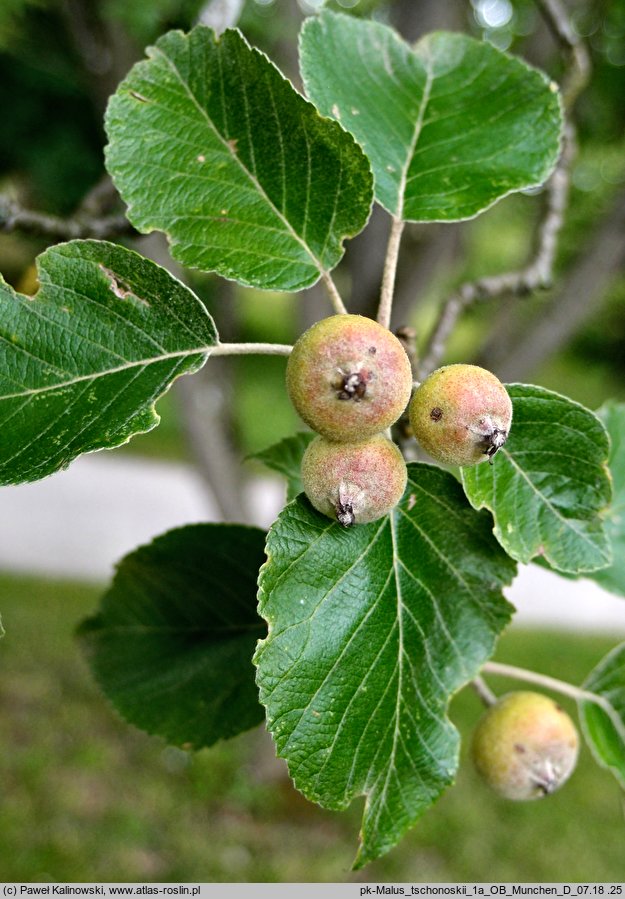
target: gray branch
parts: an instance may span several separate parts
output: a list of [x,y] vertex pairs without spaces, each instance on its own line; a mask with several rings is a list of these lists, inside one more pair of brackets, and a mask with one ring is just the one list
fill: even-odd
[[[426,377],[441,361],[449,338],[462,312],[476,302],[510,296],[525,296],[534,291],[551,286],[554,262],[558,244],[559,233],[563,224],[568,199],[569,173],[575,151],[574,128],[568,119],[564,127],[562,152],[556,168],[547,183],[547,200],[544,213],[538,231],[537,248],[530,262],[522,269],[464,284],[444,304],[424,351],[419,371],[420,380]],[[549,29],[558,44],[567,55],[567,64],[562,87],[564,108],[568,113],[588,80],[590,72],[589,57],[585,46],[572,27],[566,10],[560,0],[536,0]]]
[[585,44],[572,27],[567,11],[560,0],[535,0],[555,40],[569,57],[568,63],[562,86],[562,94],[565,108],[570,109],[578,96],[588,82],[590,71],[590,59]]
[[494,346],[484,352],[489,366],[496,369],[499,377],[506,382],[522,379],[532,372],[562,346],[566,345],[584,322],[595,313],[613,279],[625,265],[625,242],[622,237],[625,230],[625,190],[618,195],[610,212],[596,230],[576,262],[567,274],[546,310],[528,327],[524,328],[522,336],[508,346]]
[[80,238],[106,239],[136,233],[123,214],[111,215],[98,218],[79,215],[67,218],[62,218],[23,207],[18,202],[0,196],[0,231],[9,232],[14,231],[65,240]]
[[562,152],[559,161],[546,186],[547,197],[544,214],[538,229],[537,248],[530,262],[523,269],[483,278],[463,285],[444,304],[424,352],[419,369],[419,379],[423,380],[439,363],[444,353],[449,338],[461,313],[476,302],[487,301],[509,295],[525,296],[538,289],[545,289],[551,286],[559,233],[563,224],[568,196],[570,166],[574,155],[574,144],[572,126],[566,126],[564,135]]

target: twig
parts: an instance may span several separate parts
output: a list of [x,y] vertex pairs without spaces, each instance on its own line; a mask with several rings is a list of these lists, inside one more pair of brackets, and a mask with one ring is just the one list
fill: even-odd
[[444,303],[423,355],[419,371],[420,380],[425,378],[440,362],[451,334],[461,313],[470,306],[479,301],[490,300],[506,295],[525,296],[539,288],[545,289],[551,286],[559,233],[563,224],[569,190],[569,172],[575,149],[572,126],[567,125],[564,130],[562,151],[557,166],[546,184],[547,196],[545,210],[537,235],[537,248],[531,261],[523,269],[483,278],[473,282],[466,283]]
[[535,684],[569,697],[578,702],[590,702],[600,707],[608,717],[621,739],[625,742],[625,725],[609,701],[604,697],[571,684],[536,672],[514,666],[490,661],[482,667],[482,672],[494,675],[498,675]]
[[196,467],[208,492],[216,503],[223,521],[247,521],[249,512],[246,505],[241,474],[236,463],[236,452],[232,443],[230,431],[225,420],[231,407],[228,394],[229,385],[226,371],[214,371],[220,363],[215,362],[210,371],[210,381],[205,368],[191,378],[181,377],[175,384],[175,395],[178,399],[184,436]]
[[336,313],[343,314],[347,313],[347,310],[344,304],[336,286],[329,272],[325,271],[322,274],[322,279]]
[[87,191],[75,212],[74,217],[81,220],[96,217],[103,217],[119,199],[119,195],[109,175],[105,174]]
[[625,190],[621,190],[608,214],[603,221],[598,222],[587,240],[582,244],[576,261],[569,267],[550,300],[520,332],[515,318],[507,321],[508,327],[501,327],[492,332],[480,353],[477,363],[493,369],[504,382],[522,380],[561,347],[567,344],[585,321],[595,315],[610,284],[625,265],[625,244],[623,237],[625,226]]
[[391,314],[401,237],[405,226],[405,221],[393,215],[390,231],[384,268],[380,302],[377,319],[380,324],[386,328],[390,327]]
[[470,682],[470,685],[474,690],[485,706],[490,707],[496,703],[497,699],[496,695],[492,692],[483,679],[479,675]]
[[65,219],[25,208],[13,201],[0,197],[0,231],[11,231],[18,230],[26,233],[62,239],[88,238],[103,239],[134,233],[134,228],[123,215],[113,215],[100,218],[84,218],[77,216]]
[[219,343],[210,350],[210,355],[217,356],[232,355],[255,354],[282,355],[289,356],[292,350],[292,345],[261,343],[251,343]]
[[590,73],[590,60],[585,44],[572,27],[566,10],[559,0],[535,0],[554,38],[569,55],[569,63],[563,80],[562,89],[563,102],[566,109],[570,109],[588,81]]
[[[437,366],[442,358],[448,340],[461,313],[477,301],[494,299],[507,295],[525,296],[536,289],[550,287],[552,278],[554,260],[568,198],[569,173],[575,150],[574,129],[570,121],[566,121],[563,133],[563,144],[560,159],[547,184],[547,201],[544,215],[538,231],[537,249],[532,260],[524,269],[464,284],[444,303],[424,353],[419,375],[423,378]],[[590,71],[590,61],[585,45],[572,27],[566,10],[560,0],[535,0],[554,38],[567,55],[568,60],[561,91],[564,109],[569,112],[578,96],[588,82]]]

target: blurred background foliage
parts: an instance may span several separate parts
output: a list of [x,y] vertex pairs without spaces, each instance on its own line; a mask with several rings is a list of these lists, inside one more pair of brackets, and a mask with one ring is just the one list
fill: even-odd
[[[586,757],[569,788],[539,807],[507,805],[487,795],[466,765],[461,768],[459,788],[451,790],[396,851],[356,876],[349,874],[360,807],[340,816],[321,811],[296,795],[264,735],[256,731],[195,757],[130,730],[104,707],[69,634],[98,598],[90,588],[5,577],[0,582],[7,635],[2,644],[0,688],[0,878],[8,880],[345,880],[623,880],[623,807],[610,778]],[[609,396],[625,400],[625,0],[567,0],[574,29],[587,41],[592,60],[592,79],[574,107],[579,150],[572,172],[570,205],[560,245],[553,288],[535,295],[476,305],[462,318],[444,361],[480,361],[507,379],[537,382],[596,408]],[[33,209],[70,217],[104,176],[102,116],[107,98],[147,44],[169,27],[188,28],[219,0],[0,0],[0,195]],[[227,519],[247,520],[240,484],[256,470],[240,460],[300,428],[283,387],[285,360],[276,356],[211,359],[200,375],[180,381],[159,403],[162,425],[119,450],[196,463]],[[534,191],[507,198],[474,221],[453,225],[409,226],[401,255],[393,326],[410,325],[422,345],[441,303],[463,281],[524,265],[531,252],[544,195]],[[394,24],[409,41],[435,28],[462,29],[523,57],[559,79],[562,57],[531,0],[328,0],[332,7]],[[199,272],[177,272],[188,280],[215,318],[223,340],[293,342],[305,327],[332,310],[318,287],[295,296],[250,290]],[[320,0],[240,0],[240,27],[298,86],[296,37],[303,17],[319,8]],[[598,638],[510,634],[500,645],[505,659],[579,681],[610,645]],[[367,230],[350,244],[335,277],[350,311],[375,312],[389,219],[377,210]],[[48,243],[44,237],[0,229],[0,271],[8,282],[27,293],[35,291],[34,258]],[[453,705],[454,720],[466,731],[480,710],[476,699],[464,691]],[[126,236],[123,242],[171,267],[162,241]]]
[[[463,690],[452,703],[451,716],[463,736],[463,757],[457,782],[393,851],[360,872],[351,872],[362,808],[359,800],[343,813],[325,811],[305,800],[292,786],[283,763],[276,760],[270,738],[261,727],[198,754],[185,752],[127,726],[102,700],[72,636],[73,629],[96,602],[98,590],[69,583],[54,583],[0,576],[5,635],[0,670],[0,783],[0,881],[306,882],[343,881],[404,882],[531,882],[622,881],[625,852],[623,799],[610,773],[597,767],[584,747],[577,770],[565,788],[544,802],[514,803],[499,799],[479,781],[468,760],[466,746],[482,706],[472,690]],[[503,636],[497,657],[578,683],[614,643],[611,638],[516,631]],[[496,686],[504,691],[513,686],[498,678]]]

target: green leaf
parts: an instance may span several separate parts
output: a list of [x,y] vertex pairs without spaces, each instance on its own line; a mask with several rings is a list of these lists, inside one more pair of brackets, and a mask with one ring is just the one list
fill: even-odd
[[128,217],[139,231],[163,230],[169,237],[174,257],[185,265],[212,271],[247,284],[265,288],[299,290],[314,283],[341,260],[343,239],[357,234],[367,222],[372,198],[372,178],[368,161],[351,136],[333,121],[321,118],[261,52],[250,48],[238,30],[226,31],[218,40],[210,29],[198,26],[188,34],[168,32],[148,51],[150,59],[136,64],[110,101],[105,121],[110,143],[106,152],[107,167],[128,207]]
[[110,589],[103,598],[100,611],[82,624],[79,633],[93,671],[105,695],[129,722],[174,744],[198,748],[229,738],[259,723],[265,715],[259,703],[251,659],[257,639],[266,631],[256,612],[256,584],[259,567],[264,560],[264,533],[256,528],[218,524],[197,524],[170,531],[122,559]]
[[542,73],[484,43],[458,33],[433,32],[411,48],[390,27],[326,11],[305,21],[300,37],[300,66],[307,93],[323,114],[333,116],[356,137],[371,161],[375,179],[375,198],[396,218],[417,221],[450,221],[471,218],[508,193],[544,182],[558,158],[562,117],[557,89]]
[[122,247],[100,241],[75,241],[50,248],[38,258],[39,293],[33,298],[20,295],[0,279],[0,484],[12,484],[42,478],[69,464],[79,454],[126,443],[135,433],[146,432],[160,422],[153,405],[178,376],[199,369],[218,339],[212,319],[192,292],[159,266]]
[[585,737],[598,763],[612,772],[625,789],[625,642],[612,650],[593,670],[583,685],[584,689],[594,693],[602,698],[604,706],[584,701],[579,703],[580,715]]
[[462,469],[462,481],[469,500],[476,509],[489,508],[495,519],[494,534],[505,550],[518,561],[528,562],[536,556],[543,555],[551,567],[564,572],[581,573],[605,567],[611,560],[611,552],[602,517],[611,497],[611,484],[607,463],[610,439],[596,415],[570,399],[539,387],[518,384],[507,386],[513,402],[513,420],[509,439],[491,465],[484,463]]
[[307,447],[316,435],[311,432],[299,432],[249,457],[258,460],[271,469],[285,476],[287,480],[287,501],[294,499],[303,489],[300,472],[302,458]]
[[460,486],[450,474],[430,465],[411,464],[406,495],[393,514],[377,522],[346,530],[313,510],[304,496],[287,506],[269,532],[266,563],[259,579],[259,611],[269,624],[269,637],[260,643],[255,658],[260,695],[280,756],[286,758],[297,788],[309,798],[329,808],[343,809],[358,795],[366,795],[358,867],[391,848],[452,781],[458,764],[458,734],[445,713],[451,695],[473,677],[492,652],[496,638],[510,618],[512,607],[504,600],[500,589],[512,579],[516,567],[492,539],[488,515],[475,513],[467,504]]
[[612,503],[608,508],[604,516],[607,534],[612,546],[613,556],[613,564],[599,571],[591,573],[590,577],[607,590],[621,596],[625,596],[625,403],[608,402],[596,413],[608,431],[611,446],[609,460],[609,466],[611,474],[614,494]]

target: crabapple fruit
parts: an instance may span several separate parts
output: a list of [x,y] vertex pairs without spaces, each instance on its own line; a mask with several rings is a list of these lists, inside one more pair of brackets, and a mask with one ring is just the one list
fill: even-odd
[[513,800],[527,800],[541,798],[555,791],[568,779],[575,767],[578,751],[578,734],[570,717],[556,702],[544,695],[528,691],[519,691],[502,696],[481,718],[473,736],[472,755],[477,770],[490,786],[501,796]]
[[361,441],[388,428],[403,412],[409,400],[412,387],[412,372],[408,357],[401,343],[390,331],[371,319],[359,315],[337,314],[317,322],[298,339],[289,358],[287,369],[287,389],[292,402],[299,415],[311,428],[328,439],[344,442]]
[[336,520],[345,527],[358,523],[372,522],[389,513],[401,499],[407,483],[407,468],[403,457],[397,446],[383,435],[377,435],[367,440],[355,443],[340,443],[318,436],[308,446],[302,461],[301,472],[305,492],[313,506],[322,513]]
[[477,366],[465,364],[452,364],[436,370],[416,389],[409,407],[410,422],[415,437],[426,452],[437,461],[447,464],[463,466],[472,465],[493,457],[506,441],[512,420],[512,403],[504,385],[490,372]]

